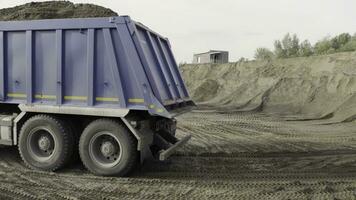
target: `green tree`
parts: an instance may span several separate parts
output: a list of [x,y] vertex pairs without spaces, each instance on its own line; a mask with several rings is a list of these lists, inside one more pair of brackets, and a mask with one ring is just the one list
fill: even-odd
[[340,45],[341,46],[342,46],[349,42],[352,38],[352,36],[348,33],[344,33],[340,34],[337,38],[338,38],[338,42]]
[[330,54],[338,52],[356,51],[356,33],[352,35],[348,33],[342,33],[332,38],[326,36],[324,39],[320,40],[313,45],[307,40],[300,42],[300,41],[296,34],[292,35],[288,33],[280,40],[275,40],[274,45],[274,51],[272,52],[268,49],[264,48],[260,48],[256,50],[255,54],[255,58],[259,60],[263,60],[275,58],[285,58],[301,56],[308,56],[315,55]]
[[313,48],[311,44],[308,40],[304,40],[300,45],[299,51],[299,55],[305,57],[313,55],[314,51],[313,53]]
[[340,50],[341,52],[356,51],[356,36],[355,39],[350,40],[349,42],[342,46]]
[[330,44],[332,49],[336,50],[340,48],[340,45],[338,41],[337,37],[335,37],[330,40]]
[[343,33],[331,39],[331,47],[335,50],[337,51],[338,50],[341,48],[351,40],[351,35],[348,33]]
[[282,58],[295,57],[299,55],[299,50],[300,46],[299,44],[299,40],[296,34],[295,34],[291,36],[288,32],[283,38],[281,41],[277,40],[274,44],[275,50],[274,50],[276,55],[278,58]]
[[237,61],[240,63],[244,62],[248,62],[248,59],[243,57],[242,57]]
[[295,57],[299,55],[299,48],[300,50],[299,40],[296,34],[295,33],[292,37],[291,43],[291,47],[288,49],[289,57]]
[[272,51],[267,48],[257,48],[255,52],[254,58],[257,60],[272,60],[274,57],[274,55]]
[[282,47],[285,51],[286,57],[290,57],[291,55],[291,51],[293,44],[292,39],[289,33],[287,33],[284,37],[281,42],[282,43]]
[[286,52],[283,48],[281,41],[277,40],[274,43],[274,54],[275,54],[277,58],[285,58],[287,57]]
[[331,40],[327,37],[319,41],[315,44],[314,49],[315,54],[320,55],[330,53],[331,53],[335,50],[332,47],[332,45]]

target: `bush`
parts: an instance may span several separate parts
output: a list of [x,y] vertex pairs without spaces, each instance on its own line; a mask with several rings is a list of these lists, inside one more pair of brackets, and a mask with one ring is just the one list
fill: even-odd
[[331,51],[332,47],[332,44],[330,39],[328,38],[324,38],[323,40],[319,41],[315,44],[314,49],[315,54],[319,55],[326,54]]
[[341,47],[340,51],[343,52],[356,51],[356,37],[355,40],[352,40],[347,43],[342,47]]
[[337,50],[337,49],[341,48],[349,42],[350,42],[351,38],[351,35],[348,33],[344,33],[340,34],[340,35],[333,38],[333,43],[337,45],[335,46],[332,47]]
[[313,48],[311,44],[308,40],[303,41],[300,45],[299,52],[300,57],[301,56],[305,56],[306,57],[310,56],[314,54]]
[[274,43],[274,49],[275,47],[274,54],[275,54],[277,58],[286,58],[287,56],[286,50],[283,47],[281,41],[277,40]]
[[272,60],[274,57],[274,55],[272,51],[267,48],[259,48],[257,49],[256,49],[254,58],[257,60]]
[[277,40],[274,44],[275,48],[275,55],[279,58],[283,58],[294,57],[298,56],[299,52],[300,45],[299,44],[299,40],[296,34],[295,33],[292,37],[288,32],[281,41]]
[[241,57],[238,61],[238,63],[248,62],[248,59],[243,57]]
[[343,33],[336,36],[332,38],[326,37],[318,42],[313,46],[308,40],[304,40],[304,41],[300,43],[298,38],[296,34],[290,35],[289,33],[284,36],[282,40],[276,40],[274,43],[274,52],[273,52],[266,48],[258,48],[255,53],[255,59],[260,60],[269,60],[275,57],[278,58],[286,58],[302,56],[310,56],[315,55],[330,54],[338,52],[356,51],[356,33],[352,36],[348,33]]

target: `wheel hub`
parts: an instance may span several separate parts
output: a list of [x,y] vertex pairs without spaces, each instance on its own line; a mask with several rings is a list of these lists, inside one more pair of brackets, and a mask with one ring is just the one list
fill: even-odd
[[105,157],[109,157],[113,155],[114,155],[115,151],[116,151],[115,146],[112,142],[108,141],[104,142],[101,146],[101,152]]
[[51,144],[50,140],[47,136],[43,136],[39,139],[38,143],[39,147],[42,151],[46,151],[50,149]]
[[90,157],[96,165],[105,168],[111,168],[115,166],[119,163],[120,163],[122,153],[121,149],[122,149],[120,142],[115,135],[109,132],[103,131],[104,132],[99,132],[97,133],[93,136],[92,137],[89,142],[89,152],[88,152]]

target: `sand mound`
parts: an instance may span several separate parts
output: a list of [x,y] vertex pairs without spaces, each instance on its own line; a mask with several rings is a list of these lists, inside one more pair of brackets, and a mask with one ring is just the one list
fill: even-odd
[[10,8],[2,9],[0,11],[0,21],[25,20],[46,19],[67,18],[75,18],[98,17],[104,17],[117,16],[118,14],[111,10],[103,7],[91,4],[74,4],[68,1],[49,1],[45,2],[34,2]]
[[260,111],[282,115],[291,117],[291,119],[300,120],[319,119],[329,123],[333,123],[354,120],[356,115],[356,52],[301,58],[283,59],[272,61],[256,61],[240,63],[234,63],[218,65],[213,64],[195,65],[186,65],[181,68],[184,78],[192,96],[198,102],[203,105],[218,105],[244,111]]

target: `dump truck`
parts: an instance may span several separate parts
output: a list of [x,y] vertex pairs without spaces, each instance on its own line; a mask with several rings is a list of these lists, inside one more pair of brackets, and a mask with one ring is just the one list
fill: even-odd
[[177,115],[190,111],[195,105],[189,96],[171,49],[169,40],[140,23],[134,21],[128,16],[118,16],[107,18],[64,19],[0,22],[0,145],[17,146],[21,157],[27,166],[36,170],[55,171],[80,158],[85,167],[94,174],[125,176],[147,159],[165,160],[179,147],[191,139],[188,133],[179,139],[175,136]]

